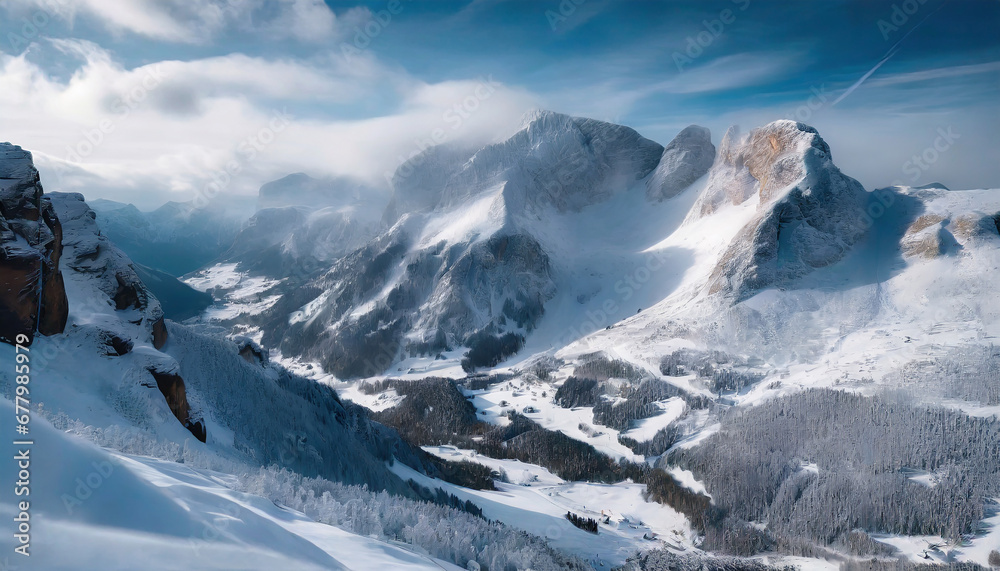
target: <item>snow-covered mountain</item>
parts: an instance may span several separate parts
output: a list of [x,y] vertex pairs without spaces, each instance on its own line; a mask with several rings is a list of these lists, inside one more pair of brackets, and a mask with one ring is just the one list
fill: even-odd
[[801,276],[816,268],[827,266],[839,260],[864,233],[867,228],[864,208],[868,202],[867,193],[858,182],[842,174],[833,163],[829,148],[814,129],[791,121],[779,121],[752,131],[739,140],[737,130],[730,130],[723,140],[719,164],[713,171],[708,187],[693,209],[693,215],[704,215],[719,210],[726,202],[737,206],[753,198],[758,212],[740,231],[723,254],[711,278],[711,291],[728,293],[738,299],[745,299],[765,287],[779,285]]
[[[500,375],[501,381],[462,381],[481,388],[463,390],[486,421],[503,427],[520,413],[540,426],[625,462],[654,461],[692,492],[708,493],[722,485],[687,448],[706,454],[700,442],[729,446],[719,428],[727,419],[719,407],[814,398],[826,407],[855,406],[815,390],[833,386],[862,393],[882,408],[883,391],[903,391],[911,408],[946,401],[959,418],[995,414],[1000,403],[994,342],[1000,317],[992,271],[1000,266],[1000,191],[894,187],[867,190],[836,167],[833,152],[815,129],[792,121],[778,121],[746,133],[730,128],[716,151],[704,129],[691,126],[663,149],[623,127],[541,113],[510,139],[470,153],[453,147],[434,148],[396,174],[393,197],[382,220],[392,227],[291,291],[273,284],[274,304],[249,321],[266,346],[275,347],[290,366],[326,380],[391,376],[415,382],[430,375],[461,379],[476,367]],[[376,410],[401,410],[400,393],[344,382],[341,393]],[[998,468],[993,456],[966,485],[951,480],[943,494],[1000,494],[985,475]],[[981,532],[953,556],[984,563],[991,536]],[[763,524],[727,519],[725,535],[705,540],[717,548]],[[897,530],[883,539],[904,557],[913,557],[912,538]],[[929,519],[921,529],[927,542],[944,541],[948,528]],[[834,506],[840,500],[825,485],[813,482],[811,492]],[[872,529],[901,530],[894,507]],[[973,529],[982,518],[947,512],[963,520],[950,529]],[[912,502],[930,502],[897,473]],[[751,460],[733,457],[725,461],[742,471]],[[823,461],[818,469],[848,477]],[[751,520],[762,517],[761,512],[739,512]],[[920,372],[929,362],[935,379]],[[817,469],[802,459],[806,475]],[[957,500],[941,510],[961,510]]]
[[[398,167],[389,194],[349,180],[292,175],[262,187],[257,210],[212,259],[182,279],[216,300],[199,318],[180,324],[166,318],[150,282],[159,278],[118,249],[105,226],[132,219],[156,243],[154,215],[104,203],[96,214],[79,195],[43,194],[28,153],[6,146],[0,164],[5,284],[0,310],[34,332],[44,383],[33,389],[47,439],[76,459],[127,467],[129,495],[166,513],[163,525],[139,524],[116,512],[87,507],[87,514],[130,550],[147,545],[122,528],[150,534],[163,552],[230,554],[245,545],[261,550],[255,569],[287,556],[302,568],[449,567],[583,569],[628,563],[629,568],[767,568],[759,561],[707,558],[706,551],[747,556],[765,552],[773,563],[815,568],[866,563],[873,557],[986,563],[1000,532],[999,505],[1000,323],[1000,189],[950,190],[939,184],[866,190],[834,164],[834,152],[813,127],[785,119],[742,133],[734,126],[715,147],[707,129],[691,125],[664,147],[621,125],[540,111],[529,116],[515,135],[478,149],[442,144]],[[176,544],[232,508],[237,527],[194,551]],[[52,528],[82,545],[96,531],[45,506]],[[79,434],[106,449],[94,450],[60,431]],[[164,215],[171,233],[184,226],[172,215]],[[67,481],[40,483],[58,495]]]
[[[279,347],[282,353],[319,361],[338,376],[355,377],[380,373],[404,354],[435,354],[462,346],[476,347],[468,367],[495,365],[503,357],[516,352],[539,325],[549,303],[570,296],[581,299],[593,295],[590,284],[578,283],[574,274],[616,271],[617,255],[634,256],[636,252],[608,251],[611,267],[600,268],[601,257],[566,254],[581,245],[573,240],[589,230],[594,205],[615,203],[615,208],[639,210],[634,191],[655,176],[658,185],[691,184],[715,151],[702,129],[687,130],[667,151],[627,127],[545,112],[530,117],[523,128],[510,138],[466,156],[453,147],[435,148],[398,171],[393,179],[393,196],[382,220],[393,225],[367,244],[333,264],[330,270],[285,297],[259,320],[266,344]],[[646,229],[627,239],[623,251],[649,236]],[[663,202],[663,192],[641,202]],[[654,173],[663,156],[670,164]],[[622,246],[609,239],[611,248]],[[607,229],[621,235],[623,229]]]
[[[374,215],[374,198],[313,211],[291,206],[259,210],[231,250],[241,275],[266,277],[259,287],[230,277],[219,316],[253,324],[264,344],[300,361],[313,362],[341,379],[374,376],[411,357],[468,353],[464,368],[492,367],[516,353],[526,355],[555,350],[655,306],[655,315],[689,314],[691,322],[676,326],[702,328],[704,319],[730,318],[758,294],[776,295],[868,248],[874,239],[890,250],[902,243],[911,250],[940,235],[925,226],[904,239],[892,227],[922,205],[920,199],[896,188],[868,191],[834,165],[831,149],[812,127],[781,120],[742,135],[736,127],[724,135],[717,154],[707,129],[691,125],[663,148],[626,127],[542,111],[527,118],[523,128],[508,139],[473,152],[449,145],[433,148],[400,169],[393,178],[393,195],[380,216]],[[298,184],[306,196],[328,187],[297,174],[276,184],[285,196]],[[716,323],[712,342],[743,349],[721,337],[722,323]],[[218,284],[205,274],[190,283]]]

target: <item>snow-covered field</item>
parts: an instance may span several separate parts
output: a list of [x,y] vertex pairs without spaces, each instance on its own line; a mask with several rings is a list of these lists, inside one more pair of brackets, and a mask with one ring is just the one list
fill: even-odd
[[[599,568],[621,565],[635,551],[667,546],[679,552],[691,550],[696,536],[685,517],[667,506],[646,501],[642,496],[646,486],[632,483],[598,484],[582,482],[566,482],[541,467],[516,461],[508,461],[485,458],[470,451],[444,447],[426,447],[425,449],[445,459],[474,461],[505,472],[512,483],[496,482],[497,491],[471,490],[426,477],[398,463],[393,467],[397,474],[432,488],[440,488],[461,498],[471,500],[482,508],[486,517],[506,522],[513,526],[547,539],[553,546],[579,555]],[[565,517],[567,512],[597,520],[600,524],[597,535],[576,528]]]
[[258,276],[253,278],[245,272],[238,271],[236,263],[223,263],[200,270],[184,278],[183,281],[196,290],[212,293],[216,300],[215,304],[207,308],[202,318],[207,321],[225,321],[232,320],[244,315],[248,316],[260,314],[270,308],[282,298],[280,294],[264,295],[281,281]]

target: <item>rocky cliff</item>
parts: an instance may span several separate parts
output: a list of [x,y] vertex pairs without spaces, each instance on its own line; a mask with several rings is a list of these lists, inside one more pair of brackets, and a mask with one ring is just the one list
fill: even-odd
[[757,200],[756,214],[741,230],[721,257],[710,279],[710,291],[744,299],[760,289],[799,277],[840,260],[868,229],[864,210],[869,196],[859,182],[843,174],[834,164],[829,147],[813,127],[783,119],[754,130],[742,137],[735,128],[727,132],[709,177],[709,184],[692,211],[691,216],[706,216],[728,204],[739,205],[751,200]]
[[13,344],[20,333],[26,335],[30,342],[36,334],[50,335],[62,332],[67,322],[68,304],[60,264],[63,234],[62,227],[48,197],[44,196],[39,175],[33,164],[31,153],[8,143],[0,143],[0,340]]

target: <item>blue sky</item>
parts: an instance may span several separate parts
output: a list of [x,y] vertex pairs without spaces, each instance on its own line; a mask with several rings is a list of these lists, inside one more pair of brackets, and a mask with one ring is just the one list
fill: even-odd
[[[716,143],[732,123],[746,130],[778,118],[794,118],[815,126],[831,145],[838,166],[870,188],[895,182],[922,184],[939,181],[953,188],[1000,187],[1000,0],[898,0],[820,1],[706,0],[695,2],[614,2],[607,0],[522,0],[323,2],[319,0],[4,0],[0,4],[0,136],[34,151],[48,190],[81,190],[88,196],[129,201],[148,208],[170,199],[185,200],[204,192],[213,181],[227,195],[253,195],[261,183],[293,171],[352,176],[384,187],[385,175],[412,153],[438,139],[483,144],[511,134],[526,111],[541,108],[623,123],[664,144],[691,122],[710,127]],[[913,159],[935,145],[942,133],[949,133],[947,149],[915,169]]]

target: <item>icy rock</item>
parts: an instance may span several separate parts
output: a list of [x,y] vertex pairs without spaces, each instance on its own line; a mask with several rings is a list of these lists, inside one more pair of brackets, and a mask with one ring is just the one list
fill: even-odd
[[658,165],[647,182],[647,196],[654,201],[661,201],[677,195],[708,172],[715,160],[716,148],[711,142],[710,131],[706,128],[695,125],[691,125],[682,130],[664,149]]

